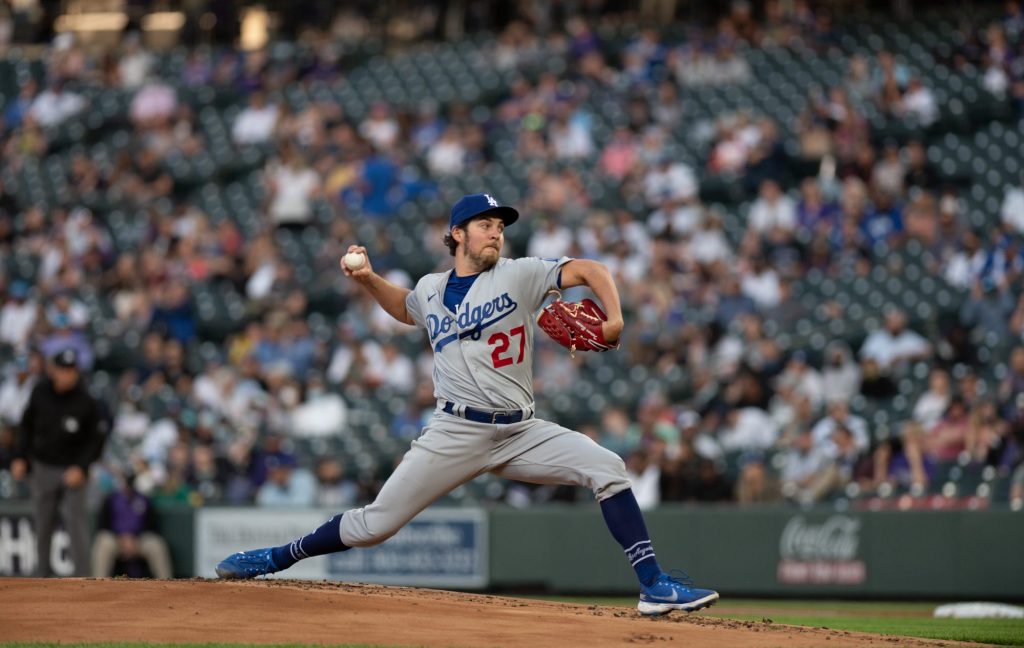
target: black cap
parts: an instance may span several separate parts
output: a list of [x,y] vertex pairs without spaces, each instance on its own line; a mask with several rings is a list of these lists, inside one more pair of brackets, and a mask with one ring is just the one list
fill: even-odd
[[66,348],[53,355],[51,359],[54,364],[59,367],[70,368],[77,368],[78,364],[77,352],[71,348]]

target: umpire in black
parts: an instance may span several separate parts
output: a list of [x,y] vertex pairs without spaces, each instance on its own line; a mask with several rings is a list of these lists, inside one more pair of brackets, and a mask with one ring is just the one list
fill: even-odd
[[81,381],[75,349],[64,349],[52,356],[47,367],[47,379],[40,381],[33,390],[23,415],[11,468],[13,477],[20,480],[28,472],[33,505],[38,558],[37,576],[52,577],[53,570],[50,558],[52,535],[57,524],[60,505],[63,500],[65,527],[69,534],[75,576],[86,576],[89,572],[89,532],[86,497],[89,467],[100,456],[105,438],[105,425],[100,404],[87,390]]

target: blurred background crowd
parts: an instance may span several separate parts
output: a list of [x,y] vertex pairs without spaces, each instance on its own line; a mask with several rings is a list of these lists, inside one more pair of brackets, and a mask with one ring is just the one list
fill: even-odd
[[[184,3],[179,43],[168,47],[142,19],[149,3],[127,2],[126,21],[104,40],[49,20],[50,3],[0,3],[0,499],[26,495],[8,473],[21,411],[50,354],[73,346],[87,384],[106,406],[110,437],[91,475],[95,502],[126,476],[158,503],[347,507],[370,501],[433,409],[431,353],[422,333],[394,322],[337,269],[338,258],[351,242],[367,245],[376,271],[405,286],[451,262],[442,240],[451,203],[464,193],[488,191],[525,215],[507,234],[506,255],[592,258],[607,264],[619,282],[627,324],[621,352],[574,359],[539,335],[535,366],[538,413],[589,435],[626,459],[642,507],[668,502],[815,503],[878,508],[986,506],[1024,500],[1024,13],[1019,2],[897,3],[901,13],[855,3],[735,0],[716,8],[592,0],[584,2],[467,2],[459,14],[447,3],[354,3],[302,3],[308,11],[208,2]],[[450,503],[587,501],[585,493],[505,482],[485,476],[446,497]]]

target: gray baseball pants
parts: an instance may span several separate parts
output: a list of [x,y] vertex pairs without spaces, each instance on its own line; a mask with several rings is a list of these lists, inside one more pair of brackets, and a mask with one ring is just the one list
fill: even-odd
[[349,547],[371,546],[384,542],[435,500],[487,471],[507,479],[539,484],[584,486],[594,491],[599,502],[631,487],[623,461],[614,453],[600,446],[587,436],[544,420],[533,418],[517,423],[502,425],[478,423],[437,411],[382,488],[375,501],[365,507],[345,512],[340,523],[341,541]]
[[54,575],[50,558],[52,537],[57,525],[61,504],[64,508],[64,525],[70,537],[70,549],[74,567],[74,576],[83,577],[89,575],[89,531],[85,484],[76,488],[68,488],[64,483],[64,474],[66,467],[48,464],[32,460],[30,487],[33,506],[37,553],[37,577],[50,577]]

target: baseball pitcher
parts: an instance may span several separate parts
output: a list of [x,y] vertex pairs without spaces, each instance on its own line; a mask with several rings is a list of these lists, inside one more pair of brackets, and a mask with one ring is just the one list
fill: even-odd
[[303,558],[382,543],[438,498],[485,472],[524,482],[586,486],[594,492],[610,531],[623,549],[640,582],[639,613],[656,616],[678,609],[691,612],[714,604],[720,596],[713,590],[694,588],[687,577],[674,578],[661,570],[622,460],[584,435],[534,417],[533,376],[534,317],[549,291],[586,284],[605,310],[590,301],[543,309],[540,322],[544,331],[572,350],[601,351],[616,347],[624,325],[617,290],[608,270],[600,263],[579,259],[500,258],[505,229],[519,218],[518,212],[486,193],[462,197],[451,210],[450,229],[444,240],[455,259],[454,270],[423,276],[412,291],[390,283],[374,272],[363,247],[351,246],[341,265],[345,275],[360,283],[395,320],[425,328],[434,353],[435,413],[372,504],[336,515],[311,533],[286,545],[236,553],[223,560],[215,570],[222,579],[250,578],[284,570]]

